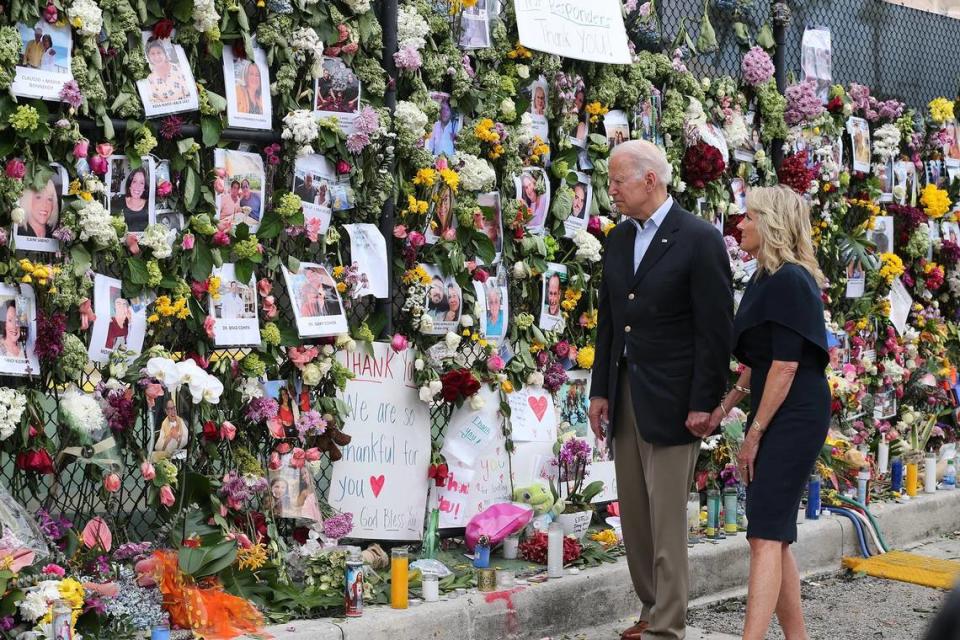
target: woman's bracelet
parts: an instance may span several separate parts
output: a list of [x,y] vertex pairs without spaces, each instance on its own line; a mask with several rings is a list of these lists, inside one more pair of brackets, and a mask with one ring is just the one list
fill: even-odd
[[733,388],[744,395],[750,395],[751,391],[750,388],[744,387],[738,384],[734,384]]
[[719,405],[724,417],[728,416],[729,411],[725,408],[723,399]]

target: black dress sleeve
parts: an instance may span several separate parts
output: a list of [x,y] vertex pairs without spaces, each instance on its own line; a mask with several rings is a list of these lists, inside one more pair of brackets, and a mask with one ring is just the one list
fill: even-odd
[[790,362],[797,362],[801,361],[803,353],[803,349],[806,339],[793,329],[776,322],[770,322],[771,348],[772,359],[777,361]]

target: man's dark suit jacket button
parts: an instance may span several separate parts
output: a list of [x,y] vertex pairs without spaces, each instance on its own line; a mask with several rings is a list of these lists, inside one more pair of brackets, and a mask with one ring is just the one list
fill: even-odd
[[631,328],[628,324],[624,329],[625,332],[628,333],[631,331]]
[[628,296],[628,300],[633,300],[635,299],[635,295],[634,293],[630,293]]

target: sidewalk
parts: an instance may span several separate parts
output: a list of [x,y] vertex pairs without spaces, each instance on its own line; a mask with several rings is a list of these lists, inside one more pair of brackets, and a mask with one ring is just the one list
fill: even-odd
[[[603,626],[635,615],[638,605],[623,557],[618,562],[539,584],[516,587],[507,591],[491,593],[469,592],[466,596],[428,604],[421,604],[402,611],[383,607],[369,607],[361,618],[348,620],[301,620],[267,629],[279,640],[474,640],[539,639],[593,626]],[[960,529],[960,490],[923,495],[905,504],[879,504],[871,509],[890,548],[902,548],[926,539]],[[702,543],[690,549],[691,600],[714,600],[746,586],[749,552],[746,539],[742,534],[717,543]],[[808,574],[840,569],[840,557],[857,553],[856,535],[847,519],[829,516],[799,525],[799,541],[793,548],[802,573]]]

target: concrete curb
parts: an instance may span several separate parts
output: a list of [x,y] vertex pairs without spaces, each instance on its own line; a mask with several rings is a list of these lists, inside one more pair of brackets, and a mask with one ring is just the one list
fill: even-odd
[[[370,607],[361,618],[346,620],[301,620],[268,629],[278,640],[505,640],[535,639],[607,623],[636,615],[639,605],[632,588],[625,558],[618,562],[539,584],[516,587],[508,591],[485,594],[474,591],[458,598],[395,611],[387,607]],[[924,495],[903,504],[879,504],[871,509],[889,546],[896,549],[960,529],[960,490]],[[746,587],[749,568],[749,547],[743,534],[715,543],[700,544],[690,549],[691,601]],[[841,557],[858,553],[857,537],[850,522],[841,517],[825,517],[800,524],[799,539],[793,549],[802,573],[809,574],[839,569]]]

